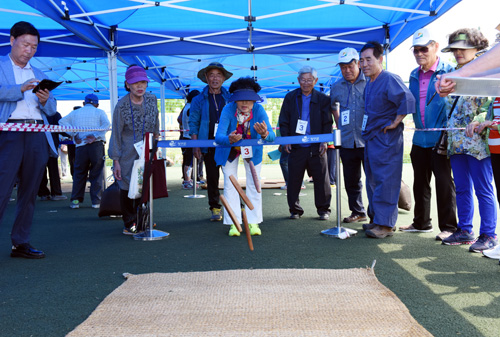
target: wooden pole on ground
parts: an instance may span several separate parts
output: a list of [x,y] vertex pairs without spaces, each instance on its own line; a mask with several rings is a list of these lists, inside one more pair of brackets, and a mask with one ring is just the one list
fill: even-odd
[[229,177],[233,185],[238,192],[243,201],[248,207],[251,210],[255,209],[254,208],[253,204],[251,202],[244,192],[243,190],[236,179],[233,175],[229,175],[231,176]]
[[222,195],[220,195],[220,200],[228,213],[237,229],[241,234],[242,230],[242,229],[235,214],[224,196]]
[[245,230],[248,244],[250,250],[253,251],[254,249],[250,231],[249,228],[248,222],[245,209],[243,207],[242,210],[242,221],[244,225]]

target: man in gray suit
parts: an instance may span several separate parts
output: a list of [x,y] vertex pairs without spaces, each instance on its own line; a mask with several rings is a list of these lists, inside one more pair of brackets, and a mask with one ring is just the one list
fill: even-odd
[[[18,182],[16,213],[11,233],[12,249],[11,256],[33,259],[39,259],[45,257],[45,253],[30,246],[30,234],[37,194],[45,167],[48,161],[49,155],[58,156],[50,133],[30,132],[14,132],[2,131],[0,135],[0,187],[0,222],[3,217],[15,183]],[[40,80],[47,78],[45,74],[38,69],[31,66],[29,62],[36,52],[40,38],[39,33],[35,27],[27,22],[22,21],[13,25],[10,32],[11,53],[0,58],[0,122],[17,123],[48,124],[46,116],[50,116],[56,114],[56,101],[47,89],[31,92]]]

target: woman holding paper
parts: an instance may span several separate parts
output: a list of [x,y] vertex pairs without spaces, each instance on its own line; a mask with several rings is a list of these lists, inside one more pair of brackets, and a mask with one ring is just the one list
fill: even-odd
[[[492,172],[490,155],[485,135],[474,133],[471,137],[462,129],[472,122],[475,117],[486,110],[490,102],[487,97],[475,97],[463,96],[458,98],[454,97],[449,100],[456,106],[448,122],[448,154],[451,164],[456,187],[456,194],[457,210],[459,221],[457,231],[441,242],[446,245],[472,244],[468,250],[472,252],[481,252],[492,248],[498,244],[495,232],[497,213],[492,180]],[[488,41],[478,29],[460,29],[449,35],[449,45],[441,52],[452,52],[458,64],[457,69],[459,69],[476,58],[479,51],[484,50],[488,45]],[[474,212],[473,191],[477,195],[481,220],[479,238],[475,238],[472,221]]]
[[113,113],[112,127],[112,131],[108,153],[113,162],[113,172],[120,188],[120,202],[123,214],[123,218],[124,225],[123,234],[130,235],[137,233],[136,223],[137,221],[137,207],[140,199],[131,199],[128,197],[129,187],[134,161],[139,158],[139,152],[144,151],[142,145],[145,133],[151,132],[159,136],[159,124],[157,102],[156,96],[146,92],[149,80],[145,70],[141,66],[133,65],[127,69],[125,76],[125,88],[129,93],[118,101]]
[[[261,235],[259,224],[263,221],[262,212],[262,195],[259,191],[261,186],[256,187],[251,170],[251,165],[255,165],[255,172],[260,183],[260,174],[262,163],[263,145],[252,146],[230,147],[229,146],[243,139],[260,139],[271,142],[276,138],[266,112],[262,106],[256,102],[261,100],[258,94],[261,88],[253,79],[248,77],[238,79],[231,84],[229,91],[232,95],[222,112],[215,139],[218,144],[228,147],[216,147],[215,158],[217,165],[221,165],[224,173],[224,196],[241,224],[241,209],[239,196],[229,177],[233,175],[238,180],[237,170],[240,156],[242,157],[246,173],[246,194],[255,208],[250,211],[245,204],[245,211],[247,215],[251,235]],[[230,217],[226,209],[224,209],[224,224],[231,225],[228,236],[239,236],[240,234]]]

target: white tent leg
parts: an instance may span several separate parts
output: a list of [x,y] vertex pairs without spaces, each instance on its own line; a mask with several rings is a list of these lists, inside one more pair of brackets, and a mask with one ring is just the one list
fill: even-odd
[[117,68],[116,55],[114,51],[110,51],[106,54],[108,54],[108,61],[109,83],[110,105],[111,116],[113,114],[114,108],[118,101],[118,93],[117,72]]
[[[162,82],[160,88],[160,95],[161,109],[160,113],[161,119],[161,130],[165,130],[166,130],[166,126],[165,113],[166,113],[165,108],[165,82]],[[166,159],[166,148],[162,146],[162,157]],[[164,131],[160,133],[163,141],[164,140],[166,139],[166,132]]]

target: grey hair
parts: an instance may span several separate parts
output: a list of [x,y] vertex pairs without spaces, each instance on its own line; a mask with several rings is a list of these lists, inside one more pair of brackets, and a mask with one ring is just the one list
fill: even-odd
[[312,68],[314,67],[307,66],[303,66],[298,72],[298,77],[299,77],[303,74],[309,73],[314,77],[312,78],[317,79],[318,78],[316,69]]

